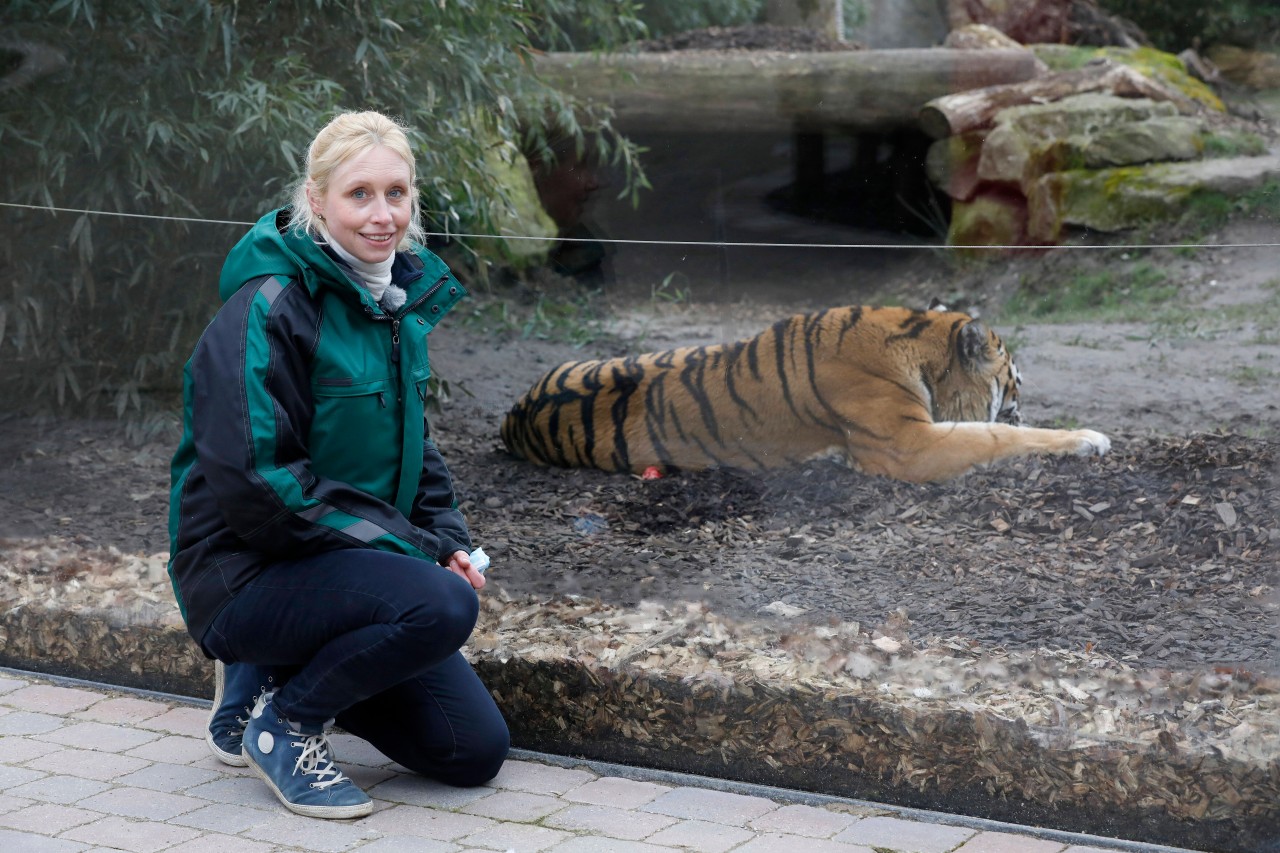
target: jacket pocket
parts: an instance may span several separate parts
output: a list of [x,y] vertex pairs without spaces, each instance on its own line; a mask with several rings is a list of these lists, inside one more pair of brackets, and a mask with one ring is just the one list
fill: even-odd
[[410,382],[416,391],[418,397],[419,403],[424,404],[430,392],[427,384],[431,374],[429,365],[425,360],[413,368],[410,375]]
[[395,382],[388,379],[367,381],[339,380],[317,380],[312,383],[314,414],[308,443],[313,472],[318,476],[339,480],[388,502],[393,500],[400,464],[402,404],[397,398]]

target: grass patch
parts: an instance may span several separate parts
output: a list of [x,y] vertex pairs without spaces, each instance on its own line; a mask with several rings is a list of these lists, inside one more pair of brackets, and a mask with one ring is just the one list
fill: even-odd
[[1204,140],[1204,152],[1206,156],[1216,158],[1224,158],[1246,156],[1260,156],[1266,154],[1268,149],[1267,144],[1263,138],[1256,133],[1236,132],[1212,132],[1205,135]]
[[1228,373],[1228,377],[1232,382],[1242,385],[1272,385],[1280,374],[1270,369],[1248,365],[1242,365],[1233,369]]
[[1006,303],[1002,312],[1002,322],[1014,324],[1031,322],[1054,323],[1080,322],[1089,320],[1119,322],[1150,319],[1153,309],[1177,295],[1180,290],[1164,272],[1149,262],[1140,261],[1126,271],[1108,269],[1074,274],[1057,286],[1020,290]]
[[1280,218],[1280,182],[1270,181],[1264,184],[1241,194],[1228,196],[1221,193],[1204,191],[1195,193],[1188,200],[1186,211],[1181,220],[1182,225],[1200,234],[1222,227],[1234,216],[1272,220]]
[[1065,415],[1067,416],[1058,416],[1050,420],[1045,426],[1056,429],[1073,430],[1080,429],[1084,426],[1078,419],[1073,416]]
[[1029,339],[1015,329],[1011,328],[1007,333],[1001,333],[997,328],[997,331],[1005,345],[1007,351],[1015,354],[1024,346],[1028,343]]
[[1208,309],[1184,305],[1167,305],[1157,310],[1150,318],[1153,338],[1167,340],[1191,339],[1214,340],[1231,331],[1246,325],[1254,325],[1257,331],[1253,339],[1246,342],[1256,345],[1280,345],[1280,278],[1264,286],[1271,294],[1261,301],[1220,306]]
[[579,347],[589,344],[605,335],[603,323],[589,297],[584,295],[563,299],[554,299],[544,294],[539,294],[530,303],[521,305],[500,297],[475,299],[461,318],[462,324],[469,329],[487,336],[515,336],[566,343]]
[[1114,345],[1109,345],[1095,338],[1086,337],[1083,333],[1061,342],[1065,346],[1096,350],[1115,349]]
[[692,287],[686,275],[681,272],[672,272],[665,276],[659,284],[651,287],[651,304],[655,306],[659,303],[688,305],[693,303],[693,296]]

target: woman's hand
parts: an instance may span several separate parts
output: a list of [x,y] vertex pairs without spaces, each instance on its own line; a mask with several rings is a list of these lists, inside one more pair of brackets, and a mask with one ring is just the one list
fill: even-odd
[[486,583],[485,577],[473,568],[468,552],[460,550],[453,553],[444,567],[467,580],[476,591],[482,589]]

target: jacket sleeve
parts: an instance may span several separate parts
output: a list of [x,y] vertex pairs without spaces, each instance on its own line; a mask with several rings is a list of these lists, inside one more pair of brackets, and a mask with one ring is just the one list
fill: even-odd
[[441,542],[439,560],[444,561],[457,550],[471,551],[473,547],[468,527],[464,517],[460,511],[450,475],[442,455],[428,434],[424,441],[423,466],[418,488],[410,515],[410,520],[414,525],[432,532]]
[[318,314],[303,287],[273,277],[247,284],[223,306],[203,335],[192,360],[193,393],[191,426],[197,459],[227,526],[250,548],[277,557],[293,557],[345,548],[374,548],[437,562],[445,545],[435,533],[411,523],[395,507],[349,484],[314,474],[305,445],[313,414],[308,363],[316,332]]

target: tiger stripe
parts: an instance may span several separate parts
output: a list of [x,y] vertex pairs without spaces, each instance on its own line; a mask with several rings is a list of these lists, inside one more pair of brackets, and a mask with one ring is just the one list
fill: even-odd
[[[1105,438],[1089,431],[1024,430],[1012,437],[1004,427],[1018,422],[1018,373],[999,337],[963,312],[848,305],[782,319],[753,337],[719,345],[686,347],[600,360],[568,362],[545,373],[507,413],[501,428],[502,441],[513,455],[541,464],[639,473],[652,464],[667,469],[722,467],[762,469],[834,454],[865,470],[921,481],[951,475],[982,455],[1036,452],[1021,436],[1049,452],[1065,452],[1060,448],[1103,447]],[[956,428],[965,423],[988,424],[989,434]]]

